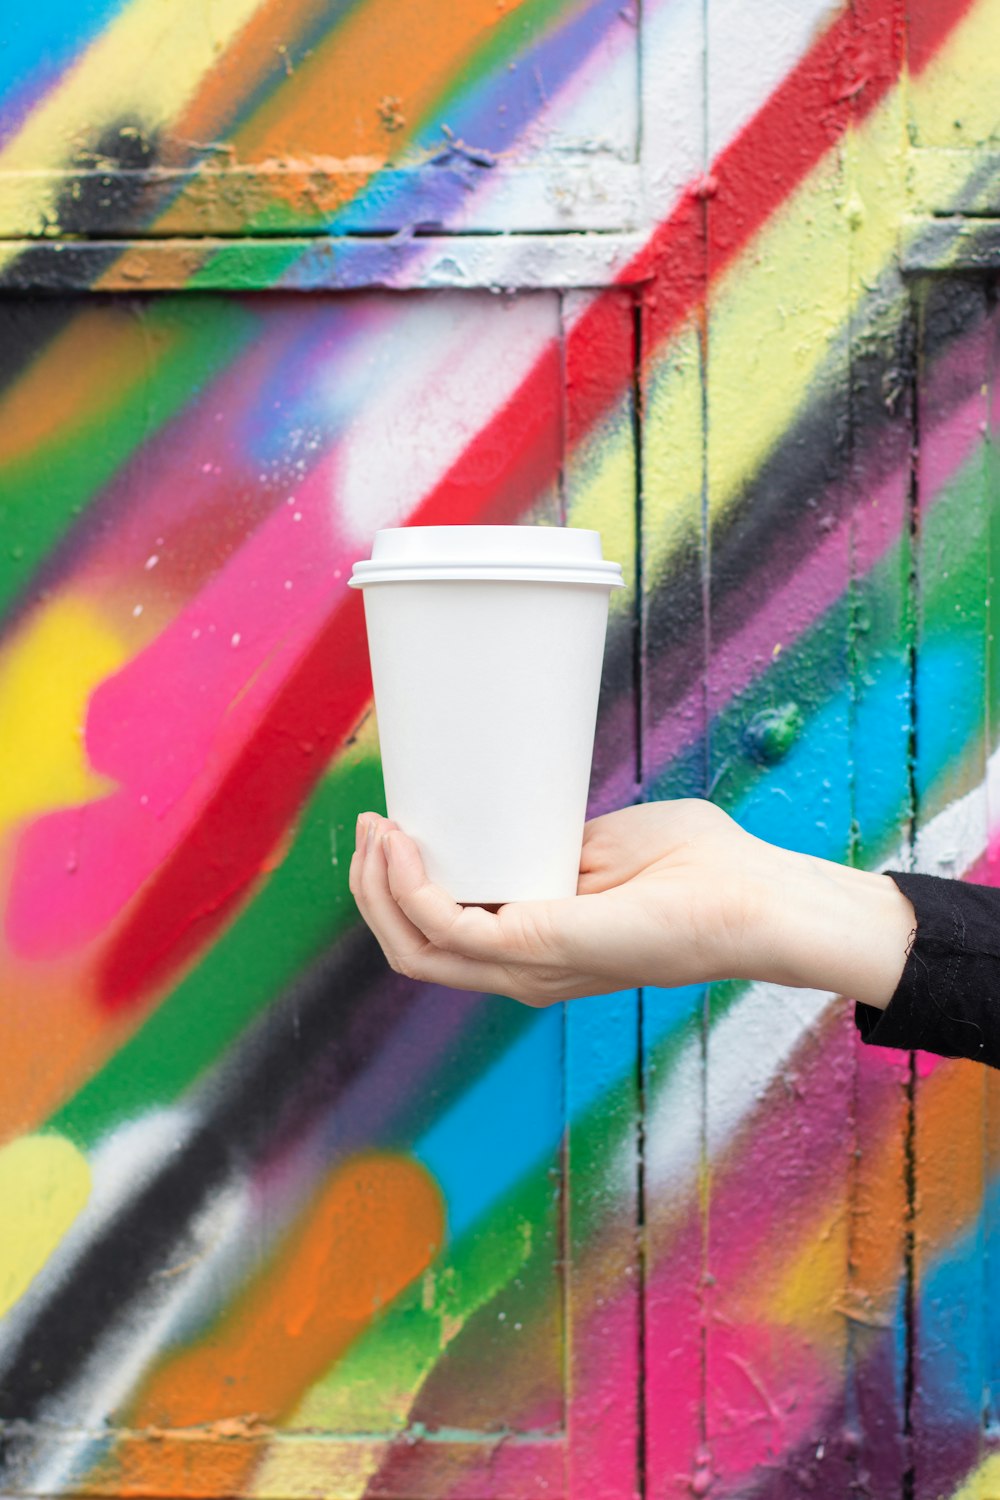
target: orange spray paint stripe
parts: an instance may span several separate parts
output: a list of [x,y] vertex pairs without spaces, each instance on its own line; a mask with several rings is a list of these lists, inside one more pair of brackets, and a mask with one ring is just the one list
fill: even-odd
[[[421,0],[401,8],[396,0],[368,0],[331,33],[232,138],[235,162],[267,164],[277,159],[306,170],[313,166],[332,176],[316,187],[327,214],[354,196],[389,159],[398,156],[427,111],[495,27],[506,22],[527,0],[514,0],[500,9],[494,0],[464,0],[443,7],[438,0]],[[301,183],[294,175],[286,184],[277,174],[269,188],[275,197],[293,200],[301,195]],[[173,210],[169,208],[159,221],[159,229],[170,228]]]
[[[0,1013],[0,1052],[6,1077],[18,1084],[0,1089],[0,1143],[37,1126],[71,1091],[82,1085],[135,1028],[134,1023],[123,1024],[124,1018],[107,1019],[83,990],[85,985],[77,961],[58,976],[32,968],[0,964],[0,987],[5,997]],[[48,1038],[47,1049],[40,1046],[40,1032]]]
[[301,34],[328,11],[328,0],[268,0],[252,16],[202,81],[196,94],[171,125],[171,136],[182,144],[214,142],[231,127],[240,110],[266,82],[276,67],[293,66],[286,60]]
[[[369,1324],[374,1316],[427,1268],[442,1244],[445,1228],[443,1200],[435,1181],[419,1163],[404,1157],[369,1155],[349,1161],[334,1172],[273,1261],[227,1307],[220,1321],[195,1345],[166,1358],[147,1383],[127,1419],[131,1429],[154,1428],[162,1439],[170,1429],[205,1429],[219,1423],[218,1436],[235,1436],[237,1423],[259,1428],[279,1421]],[[184,1471],[190,1459],[184,1442],[145,1441],[140,1433],[99,1467],[102,1485],[114,1474],[123,1493],[184,1494]],[[265,1448],[261,1443],[212,1444],[213,1476],[222,1494],[242,1494]]]
[[[135,319],[123,318],[111,324],[104,309],[81,309],[69,326],[30,364],[21,378],[0,398],[0,464],[21,460],[46,443],[64,444],[101,410],[112,409],[127,391],[148,375],[151,358],[148,332]],[[162,358],[177,336],[164,330],[157,355]]]
[[[398,152],[399,145],[411,134],[415,124],[473,52],[499,23],[506,23],[525,0],[499,8],[494,0],[461,0],[443,7],[438,0],[423,0],[401,7],[396,0],[368,0],[321,44],[290,80],[233,139],[239,156],[245,160],[282,156],[372,156],[383,159]],[[397,101],[392,114],[403,119],[399,129],[393,129],[378,107],[386,99]]]

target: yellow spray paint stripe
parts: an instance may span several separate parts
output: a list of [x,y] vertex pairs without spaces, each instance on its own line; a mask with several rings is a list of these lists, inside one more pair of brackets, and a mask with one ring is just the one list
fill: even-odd
[[[902,85],[844,143],[841,151],[829,154],[769,221],[713,289],[709,307],[709,505],[713,521],[721,522],[809,397],[854,312],[895,257],[905,204]],[[701,380],[696,361],[676,362],[668,348],[649,372],[646,468],[669,475],[669,491],[660,496],[649,488],[650,545],[647,554],[651,579],[661,575],[698,521],[702,478],[701,407],[685,384]],[[1000,16],[983,2],[972,11],[952,44],[977,55],[970,33],[978,38],[984,82],[991,75],[990,47],[1000,45]],[[960,192],[965,172],[947,186],[951,195]],[[919,78],[909,89],[920,91]]]
[[59,1135],[38,1135],[19,1138],[0,1149],[0,1202],[3,1206],[4,1229],[0,1239],[0,1317],[17,1301],[43,1267],[89,1199],[91,1181],[89,1167],[79,1149]]
[[1000,1455],[992,1454],[968,1476],[958,1489],[953,1492],[950,1500],[1000,1500]]
[[[0,219],[22,221],[32,215],[40,232],[53,220],[62,182],[59,173],[70,168],[80,147],[92,148],[104,129],[127,124],[155,135],[185,107],[206,74],[252,16],[260,0],[214,0],[210,7],[200,0],[133,0],[86,50],[64,80],[31,114],[15,137],[0,154]],[[0,270],[19,252],[10,246],[0,249]]]
[[932,145],[959,146],[970,143],[976,146],[1000,145],[1000,10],[994,0],[980,0],[937,52],[910,91],[909,119],[916,125],[917,140]]
[[52,809],[88,800],[110,789],[111,783],[94,773],[88,764],[84,742],[84,722],[92,690],[121,666],[127,655],[125,645],[110,629],[90,602],[70,595],[60,595],[29,618],[0,654],[0,698],[5,710],[5,728],[0,740],[0,837],[21,821]]
[[630,413],[620,407],[582,442],[568,460],[567,524],[574,527],[597,530],[601,533],[604,556],[622,564],[625,587],[612,590],[609,599],[609,617],[613,619],[631,612],[634,605],[635,485],[634,434]]

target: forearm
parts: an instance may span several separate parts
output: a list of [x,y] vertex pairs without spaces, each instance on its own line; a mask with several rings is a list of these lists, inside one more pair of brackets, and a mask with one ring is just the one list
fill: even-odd
[[790,852],[776,849],[767,858],[760,894],[761,919],[748,949],[747,976],[785,985],[829,990],[884,1009],[898,985],[916,922],[913,906],[889,877]]

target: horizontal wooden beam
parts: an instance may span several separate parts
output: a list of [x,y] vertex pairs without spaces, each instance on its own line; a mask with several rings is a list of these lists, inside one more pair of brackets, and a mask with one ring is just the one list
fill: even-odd
[[628,267],[645,241],[640,233],[573,233],[418,236],[273,237],[252,239],[180,238],[161,240],[0,240],[0,289],[21,292],[144,291],[187,290],[220,291],[286,290],[308,292],[385,288],[397,290],[454,288],[500,292],[550,288],[596,288],[615,283],[629,285]]
[[904,219],[901,235],[901,267],[905,274],[950,274],[974,272],[988,272],[1000,270],[1000,218],[956,216],[926,217]]

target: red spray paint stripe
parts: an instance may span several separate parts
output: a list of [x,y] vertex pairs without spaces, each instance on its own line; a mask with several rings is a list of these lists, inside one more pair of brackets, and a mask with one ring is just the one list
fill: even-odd
[[[717,158],[708,176],[690,188],[621,275],[621,283],[650,282],[643,300],[648,314],[645,332],[646,350],[657,349],[702,302],[707,289],[843,134],[849,122],[859,123],[881,101],[899,77],[903,59],[903,30],[900,0],[858,0],[834,22]],[[911,24],[910,67],[914,74],[925,67],[975,0],[934,0],[922,13],[915,42]],[[620,366],[613,381],[609,378],[593,391],[594,406],[578,414],[578,425],[591,426],[605,411],[605,403],[619,398],[632,372]],[[582,344],[573,357],[585,358],[588,348],[602,344],[603,299],[598,299],[569,336]]]
[[[105,1007],[125,1007],[201,949],[268,865],[270,855],[338,746],[355,726],[372,693],[361,597],[352,591],[334,608],[324,628],[272,701],[257,730],[219,784],[192,831],[140,893],[101,961],[96,988]],[[507,405],[493,442],[478,442],[453,468],[411,518],[414,524],[510,523],[522,512],[525,494],[538,493],[554,472],[559,446],[560,363],[555,347],[535,368],[536,386],[522,388]]]
[[[370,697],[370,679],[360,610],[347,603],[338,607],[211,800],[194,831],[141,893],[107,951],[98,976],[98,993],[109,1008],[127,1005],[205,945],[258,874],[334,750],[356,723]],[[661,344],[703,301],[709,280],[718,276],[854,119],[872,110],[898,76],[901,61],[899,0],[860,0],[837,19],[718,158],[710,178],[692,186],[620,278],[623,285],[646,279],[647,349]],[[553,443],[553,371],[558,392],[559,352],[554,345],[542,355],[517,392],[472,441],[450,471],[409,518],[409,525],[486,523],[516,520],[531,497],[555,480],[562,457]],[[624,343],[609,336],[618,288],[596,299],[569,335],[568,367],[585,368],[621,351],[602,379],[580,385],[573,395],[573,431],[581,436],[611,409],[633,378]],[[937,0],[920,25],[917,64],[924,68],[973,0]],[[298,738],[316,744],[319,754],[303,754]]]

